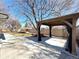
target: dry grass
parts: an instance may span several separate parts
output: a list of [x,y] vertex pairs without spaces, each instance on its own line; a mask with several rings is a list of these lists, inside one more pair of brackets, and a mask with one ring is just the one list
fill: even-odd
[[32,36],[31,33],[18,33],[10,32],[11,35],[18,36]]

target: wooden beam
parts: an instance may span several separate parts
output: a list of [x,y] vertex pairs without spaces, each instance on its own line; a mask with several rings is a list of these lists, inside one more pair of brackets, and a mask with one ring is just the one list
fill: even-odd
[[75,16],[72,21],[72,27],[73,25],[72,30],[72,54],[75,55],[76,55],[76,24],[77,18]]
[[52,32],[51,34],[52,30],[51,32],[52,29],[52,26],[49,26],[49,37],[52,37]]
[[65,23],[72,28],[72,24],[67,21],[62,21]]

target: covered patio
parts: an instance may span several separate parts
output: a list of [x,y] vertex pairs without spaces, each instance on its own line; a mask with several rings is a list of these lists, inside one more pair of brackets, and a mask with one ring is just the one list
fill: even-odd
[[76,55],[76,45],[77,47],[76,40],[76,23],[79,16],[79,13],[73,13],[75,14],[71,14],[63,16],[62,16],[55,18],[45,20],[41,21],[40,20],[37,24],[38,32],[38,41],[41,41],[42,40],[41,37],[40,29],[41,25],[45,25],[49,26],[49,37],[53,37],[52,36],[51,32],[52,26],[57,26],[61,25],[66,26],[68,33],[69,33],[67,47],[69,48],[67,50],[74,55]]

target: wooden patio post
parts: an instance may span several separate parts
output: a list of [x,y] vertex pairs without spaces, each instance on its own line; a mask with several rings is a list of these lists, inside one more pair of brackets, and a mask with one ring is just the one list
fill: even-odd
[[52,33],[51,32],[52,26],[49,26],[49,37],[52,37]]
[[41,41],[41,38],[40,27],[41,26],[38,22],[37,26],[38,34],[38,41]]
[[76,24],[77,18],[75,16],[72,21],[72,54],[75,55],[76,55]]

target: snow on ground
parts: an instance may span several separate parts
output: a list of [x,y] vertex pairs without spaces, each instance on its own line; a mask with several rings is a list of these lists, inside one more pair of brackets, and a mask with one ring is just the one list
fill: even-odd
[[54,37],[52,38],[51,38],[45,41],[47,43],[51,45],[58,46],[63,48],[64,47],[66,43],[66,39],[58,38]]
[[7,40],[16,39],[16,37],[10,34],[6,33],[4,33],[4,35],[6,39]]
[[[42,42],[37,42],[37,38],[33,37],[20,37],[16,38],[15,36],[5,33],[7,34],[5,34],[6,38],[7,41],[5,42],[1,41],[0,44],[1,48],[0,46],[0,59],[79,59],[75,57],[63,50],[61,50],[61,46],[64,47],[62,46],[64,45],[60,45],[60,47],[58,47],[59,42],[58,44],[57,42],[57,46],[52,45],[48,44],[50,42],[48,41],[45,42],[44,40],[46,40],[46,38],[41,38],[44,39]],[[51,40],[52,44],[55,43],[56,45],[56,43],[55,42],[59,39],[52,41]]]
[[78,58],[79,56],[79,47],[76,48],[77,54]]
[[[13,39],[16,39],[16,37],[10,34],[6,33],[4,33],[5,39],[7,39],[3,41],[7,41],[6,42]],[[1,42],[2,40],[3,39],[0,39]]]

